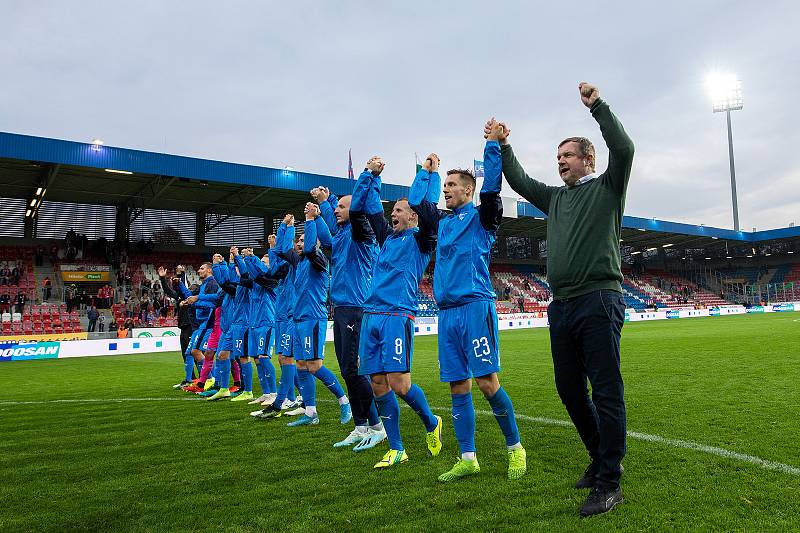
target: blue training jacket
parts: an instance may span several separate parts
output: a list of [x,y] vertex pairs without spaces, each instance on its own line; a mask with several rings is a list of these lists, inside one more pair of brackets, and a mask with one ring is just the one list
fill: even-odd
[[221,306],[220,323],[220,329],[224,332],[228,332],[233,324],[234,316],[234,300],[236,293],[236,285],[228,280],[229,268],[226,262],[216,263],[211,267],[215,277],[220,285],[220,287],[224,293]]
[[[276,322],[280,322],[292,320],[294,305],[296,298],[295,285],[294,281],[295,277],[295,266],[287,262],[286,263],[288,269],[286,275],[278,288],[276,303]],[[285,262],[283,256],[285,251],[292,250],[294,244],[295,230],[294,226],[287,226],[281,222],[276,238],[277,257],[281,260]]]
[[233,324],[237,326],[249,327],[250,319],[249,315],[250,309],[250,290],[253,286],[253,282],[249,275],[249,272],[241,255],[234,255],[234,263],[229,263],[229,281],[237,285],[234,298],[233,317]]
[[[364,216],[368,219],[370,230],[381,247],[373,267],[371,292],[364,305],[365,311],[377,313],[404,313],[415,315],[418,309],[417,292],[420,280],[430,260],[436,241],[435,229],[430,222],[434,219],[439,195],[439,186],[434,184],[428,191],[428,186],[438,181],[438,174],[431,176],[425,171],[420,171],[412,184],[412,194],[417,189],[426,189],[421,193],[422,201],[419,210],[427,213],[428,217],[419,216],[419,227],[407,229],[395,234],[384,217],[380,199],[380,177],[369,174],[360,176],[370,180],[368,185],[354,191],[350,214],[351,218]],[[425,174],[427,180],[422,182],[421,173]]]
[[[291,247],[285,248],[278,254],[294,268],[294,287],[296,296],[292,313],[293,321],[318,320],[327,319],[327,300],[330,277],[328,259],[317,246],[317,227],[315,221],[307,221],[304,227],[305,231],[305,237],[302,257]],[[292,240],[285,239],[284,244],[293,243],[293,237]],[[289,234],[293,227],[289,227],[285,233]]]
[[[212,315],[218,304],[218,296],[219,286],[217,280],[212,276],[208,276],[202,281],[200,286],[195,295],[198,296],[198,300],[194,304],[196,320],[198,327],[204,326]],[[178,288],[183,298],[185,299],[193,295],[184,284],[180,283]]]
[[[500,196],[502,167],[501,151],[497,141],[487,141],[484,151],[484,180],[480,193],[480,207],[470,202],[456,209],[451,213],[439,211],[439,219],[433,222],[438,225],[438,232],[434,278],[434,296],[439,308],[449,308],[480,300],[494,300],[496,296],[492,286],[489,271],[492,247],[496,240],[496,233],[502,219],[503,208]],[[412,190],[409,200],[413,208],[420,203]]]
[[[336,221],[334,210],[338,203],[338,198],[332,193],[328,200],[320,204],[321,216],[316,218],[317,234],[322,246],[331,250],[331,280],[330,295],[332,303],[337,306],[363,307],[371,288],[373,265],[378,253],[379,248],[376,240],[367,227],[369,223],[365,217],[351,217],[350,221],[340,225]],[[357,181],[353,194],[354,198],[361,188],[365,190],[371,186],[371,173],[365,170]]]
[[282,271],[284,276],[288,268],[279,264],[276,252],[273,248],[268,251],[270,265],[268,269],[260,259],[254,256],[248,256],[244,258],[251,278],[254,282],[250,294],[250,326],[254,328],[273,327],[275,322],[276,288],[278,284],[277,272]]

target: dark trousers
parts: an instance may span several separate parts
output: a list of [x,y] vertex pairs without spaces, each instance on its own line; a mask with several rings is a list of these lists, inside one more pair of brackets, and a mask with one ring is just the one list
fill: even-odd
[[90,319],[88,325],[88,327],[87,331],[90,332],[94,332],[97,319]]
[[353,415],[355,425],[366,425],[373,398],[372,388],[367,377],[358,375],[358,364],[361,322],[363,314],[363,309],[359,307],[352,307],[336,306],[333,314],[334,346],[341,374],[345,381]]
[[[599,486],[613,489],[619,486],[621,461],[626,451],[626,416],[623,381],[620,370],[620,336],[624,321],[625,307],[621,292],[604,289],[566,300],[555,300],[548,306],[551,346],[557,391],[597,469],[596,479]],[[586,379],[591,385],[592,393],[590,399]]]
[[190,339],[193,329],[191,326],[182,326],[180,329],[181,332],[180,337],[180,342],[181,350],[180,354],[183,361],[184,355],[189,344]]

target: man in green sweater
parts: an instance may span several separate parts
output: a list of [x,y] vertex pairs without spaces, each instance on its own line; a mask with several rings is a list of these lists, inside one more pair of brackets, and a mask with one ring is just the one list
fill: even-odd
[[[581,100],[597,121],[609,150],[608,170],[600,174],[595,174],[595,152],[591,141],[581,137],[568,138],[558,145],[558,172],[565,186],[550,186],[529,177],[515,157],[507,138],[510,130],[504,127],[504,136],[500,139],[504,174],[511,187],[548,216],[547,237],[547,274],[554,298],[548,309],[552,355],[557,390],[591,458],[591,463],[575,487],[592,489],[580,512],[583,517],[608,512],[624,499],[620,488],[621,462],[626,450],[626,418],[623,381],[620,370],[620,338],[625,308],[621,290],[622,273],[619,248],[620,230],[634,151],[633,143],[606,103],[600,99],[598,88],[582,82],[579,87]],[[587,378],[592,388],[591,399],[588,393]],[[487,134],[493,125],[487,123]]]

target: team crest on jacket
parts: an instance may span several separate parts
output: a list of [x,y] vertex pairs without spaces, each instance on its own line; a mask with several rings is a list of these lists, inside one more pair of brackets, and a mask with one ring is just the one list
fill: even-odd
[[466,213],[462,213],[458,215],[458,218],[463,221],[464,217],[465,217]]

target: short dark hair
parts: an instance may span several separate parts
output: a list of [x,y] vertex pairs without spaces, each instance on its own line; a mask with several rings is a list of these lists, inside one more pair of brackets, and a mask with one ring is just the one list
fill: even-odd
[[467,185],[471,185],[474,193],[476,186],[476,179],[472,171],[467,169],[452,169],[447,172],[447,176],[454,175],[459,175],[460,178],[463,184]]
[[558,146],[558,148],[569,142],[575,142],[579,148],[579,154],[581,157],[592,156],[591,166],[591,170],[595,171],[595,161],[596,157],[595,153],[595,149],[592,142],[588,139],[584,137],[570,137],[563,140]]
[[203,266],[204,266],[209,269],[212,269],[212,263],[208,262],[205,262],[200,265]]

